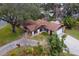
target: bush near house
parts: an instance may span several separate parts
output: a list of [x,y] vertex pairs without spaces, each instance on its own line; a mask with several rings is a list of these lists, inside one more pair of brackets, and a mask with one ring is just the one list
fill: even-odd
[[71,17],[68,16],[64,18],[63,22],[66,27],[66,28],[71,29],[76,26],[76,20]]
[[78,19],[76,20],[71,17],[68,16],[64,18],[63,22],[66,27],[66,28],[65,32],[70,35],[78,39],[79,39],[79,20]]

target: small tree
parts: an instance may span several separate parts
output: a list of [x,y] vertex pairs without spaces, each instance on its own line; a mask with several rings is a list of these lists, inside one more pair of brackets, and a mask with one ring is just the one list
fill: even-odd
[[57,56],[63,54],[64,42],[63,38],[60,42],[60,40],[57,35],[57,34],[54,33],[53,35],[49,36],[48,40],[49,44],[50,55],[55,56]]

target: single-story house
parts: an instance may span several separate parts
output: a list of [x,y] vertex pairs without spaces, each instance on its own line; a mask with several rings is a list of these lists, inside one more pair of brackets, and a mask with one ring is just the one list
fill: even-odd
[[25,22],[24,21],[23,27],[27,34],[33,35],[38,34],[42,32],[48,32],[49,35],[50,33],[50,35],[54,32],[56,32],[59,36],[62,32],[63,34],[64,29],[62,28],[64,28],[62,24],[61,23],[57,21],[53,21],[49,22],[47,20],[41,19],[39,19],[35,21],[31,20],[29,20]]

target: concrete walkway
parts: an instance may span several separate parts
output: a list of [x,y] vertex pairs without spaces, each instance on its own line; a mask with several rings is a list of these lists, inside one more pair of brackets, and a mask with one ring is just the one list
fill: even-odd
[[13,49],[17,47],[16,44],[20,44],[21,46],[25,46],[30,45],[31,46],[35,46],[39,43],[37,41],[28,39],[22,39],[24,38],[17,40],[13,42],[7,44],[1,47],[0,48],[0,56],[5,54]]
[[66,37],[64,42],[67,46],[69,48],[69,52],[72,54],[77,55],[79,55],[79,40],[69,35],[66,36],[68,37]]

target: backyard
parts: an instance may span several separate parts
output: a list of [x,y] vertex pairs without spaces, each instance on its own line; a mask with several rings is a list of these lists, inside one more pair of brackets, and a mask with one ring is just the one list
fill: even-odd
[[5,44],[15,40],[19,38],[20,38],[20,37],[22,33],[22,31],[18,28],[16,28],[17,32],[15,33],[14,34],[11,30],[11,26],[8,24],[7,26],[1,29],[0,30],[0,46],[4,45]]

